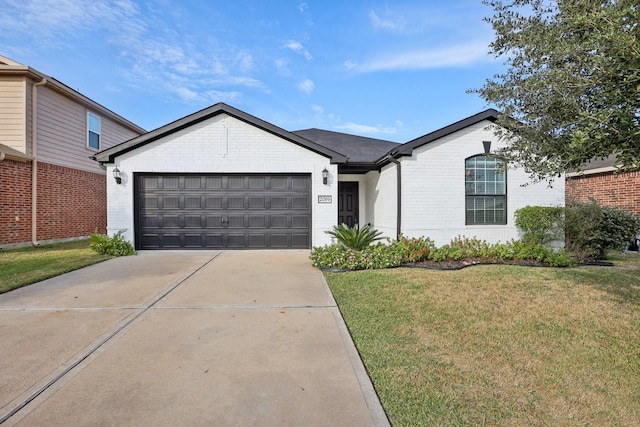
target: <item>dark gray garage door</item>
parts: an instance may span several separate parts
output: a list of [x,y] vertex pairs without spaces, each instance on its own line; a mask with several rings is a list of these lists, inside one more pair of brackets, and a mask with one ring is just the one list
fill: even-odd
[[310,175],[247,175],[135,174],[136,247],[140,249],[213,248],[251,249],[272,248],[309,248],[311,219]]

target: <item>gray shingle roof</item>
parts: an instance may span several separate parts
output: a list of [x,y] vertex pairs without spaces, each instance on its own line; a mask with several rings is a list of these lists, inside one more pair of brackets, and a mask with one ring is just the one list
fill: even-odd
[[366,137],[313,128],[304,130],[294,131],[293,133],[306,139],[344,155],[347,159],[347,163],[373,163],[388,152],[401,144],[390,141]]

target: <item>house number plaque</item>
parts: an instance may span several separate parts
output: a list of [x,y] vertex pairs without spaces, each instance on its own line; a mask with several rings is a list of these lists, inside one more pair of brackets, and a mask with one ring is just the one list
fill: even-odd
[[330,195],[319,195],[318,198],[318,203],[321,204],[331,204],[332,202],[332,196]]

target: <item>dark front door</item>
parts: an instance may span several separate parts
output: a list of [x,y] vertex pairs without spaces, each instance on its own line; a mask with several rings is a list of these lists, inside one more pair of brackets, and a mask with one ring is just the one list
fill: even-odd
[[338,224],[346,224],[351,227],[352,227],[359,222],[358,217],[358,182],[339,182],[338,189]]
[[136,245],[138,249],[172,249],[177,248],[244,249],[309,248],[311,223],[311,183],[309,175],[251,174],[137,174],[135,190],[136,196]]

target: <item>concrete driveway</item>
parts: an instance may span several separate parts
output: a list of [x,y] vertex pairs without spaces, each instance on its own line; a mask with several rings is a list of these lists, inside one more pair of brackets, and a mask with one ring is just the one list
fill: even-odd
[[0,421],[10,425],[236,425],[373,426],[389,424],[321,273],[311,267],[307,251],[144,251],[133,257],[119,258],[0,295]]

